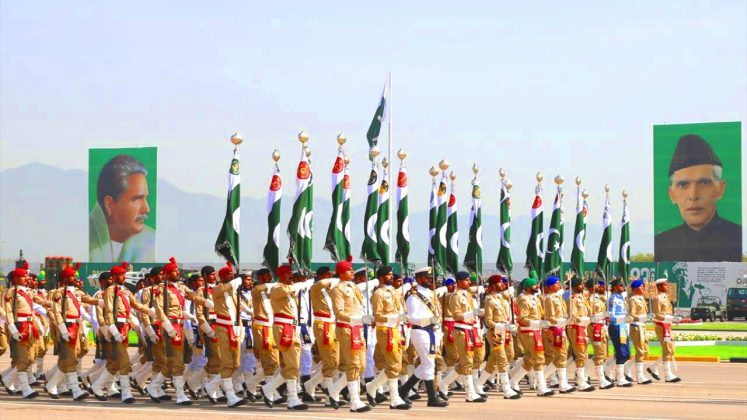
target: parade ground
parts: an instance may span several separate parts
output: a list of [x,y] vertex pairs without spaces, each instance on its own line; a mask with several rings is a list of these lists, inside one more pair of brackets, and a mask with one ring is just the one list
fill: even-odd
[[[351,413],[345,406],[338,411],[315,404],[306,412],[290,412],[283,406],[268,409],[259,402],[232,409],[220,404],[213,406],[206,400],[201,400],[189,407],[177,407],[173,402],[155,403],[135,392],[136,404],[123,405],[116,399],[102,403],[91,397],[77,404],[70,399],[51,400],[43,391],[35,400],[24,400],[17,396],[9,396],[0,390],[0,418],[4,420],[45,418],[59,420],[87,418],[122,420],[135,418],[154,417],[164,420],[210,419],[244,417],[263,419],[288,418],[323,420],[327,419],[390,420],[414,418],[423,419],[446,416],[452,419],[485,419],[501,417],[529,419],[541,418],[610,419],[632,420],[637,419],[747,419],[747,363],[717,363],[679,362],[679,374],[683,381],[675,384],[656,382],[650,385],[571,394],[540,398],[524,387],[525,396],[519,400],[509,401],[490,391],[488,402],[480,404],[466,404],[460,392],[453,396],[447,409],[429,409],[423,400],[415,402],[413,408],[407,411],[390,410],[386,404],[378,406],[371,411],[359,414]],[[55,358],[47,355],[44,365],[51,366]],[[3,358],[0,362],[0,369],[5,369],[10,360]],[[92,357],[88,355],[84,366],[90,365]]]

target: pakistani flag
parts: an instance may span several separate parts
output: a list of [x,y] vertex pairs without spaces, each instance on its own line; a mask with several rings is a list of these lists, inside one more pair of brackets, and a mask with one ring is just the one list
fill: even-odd
[[526,250],[526,266],[530,273],[533,269],[541,279],[543,276],[542,270],[543,252],[543,216],[541,192],[541,187],[538,185],[536,189],[535,196],[531,210],[531,230],[529,239]]
[[437,272],[433,275],[443,274],[447,268],[446,254],[447,250],[447,213],[446,182],[447,176],[445,170],[439,185],[437,196],[436,232],[437,238],[435,252],[437,265],[436,263]]
[[605,199],[605,203],[603,217],[603,232],[597,260],[597,273],[605,279],[607,279],[611,273],[612,253],[612,235],[611,212],[611,207],[609,197],[608,195]]
[[560,187],[558,189],[553,206],[553,211],[547,238],[547,247],[545,255],[544,270],[546,275],[554,274],[559,275],[561,269],[562,261],[563,222],[562,215],[562,193]]
[[428,265],[433,268],[435,274],[437,271],[438,262],[436,256],[436,251],[438,247],[437,222],[438,200],[438,185],[434,177],[432,184],[432,188],[430,197],[429,214],[429,238],[428,261]]
[[327,232],[324,248],[330,252],[332,260],[336,262],[347,259],[349,252],[347,240],[345,237],[345,230],[344,209],[345,199],[344,183],[346,172],[344,157],[344,152],[340,149],[332,169],[332,214]]
[[410,244],[409,221],[407,171],[402,161],[397,180],[397,222],[398,226],[397,235],[397,250],[395,256],[396,261],[400,263],[404,275],[408,274],[408,261],[410,249]]
[[447,212],[446,235],[447,240],[446,245],[446,266],[448,271],[455,275],[459,270],[458,226],[458,211],[456,197],[455,185],[453,181],[451,184],[451,191],[447,206]]
[[267,241],[263,251],[264,260],[262,265],[270,269],[274,274],[279,264],[280,220],[282,189],[282,182],[278,165],[276,163],[275,168],[269,188],[267,203],[267,218],[268,228]]
[[577,196],[576,217],[574,232],[574,244],[571,257],[571,270],[580,276],[583,276],[584,270],[584,260],[586,231],[586,219],[588,212],[588,207],[579,187]]
[[388,182],[388,173],[385,167],[378,193],[378,206],[376,223],[377,241],[377,250],[383,265],[389,265],[390,235],[389,183]]
[[342,221],[344,236],[344,246],[347,254],[340,254],[341,257],[346,260],[352,260],[351,231],[351,226],[350,187],[350,180],[347,166],[345,166],[343,180],[343,196]]
[[501,185],[500,208],[500,224],[501,244],[496,265],[498,270],[508,275],[512,272],[513,264],[510,249],[511,248],[510,239],[511,230],[510,225],[511,216],[510,215],[510,203],[511,203],[509,190],[506,185],[507,181],[502,179]]
[[364,238],[360,257],[369,262],[381,261],[377,248],[377,231],[378,191],[377,185],[378,175],[376,162],[373,161],[367,189],[368,193],[364,217]]
[[622,226],[621,228],[620,251],[618,265],[618,272],[623,281],[627,283],[629,277],[630,263],[630,243],[629,220],[629,210],[626,198],[623,204]]
[[385,117],[386,103],[386,84],[385,84],[382,95],[366,135],[368,142],[370,148],[378,144],[378,139],[382,126],[382,122]]
[[228,182],[227,207],[223,225],[220,231],[215,244],[215,252],[222,256],[228,261],[237,266],[239,265],[239,244],[240,222],[240,179],[239,156],[238,146],[236,147],[230,164]]
[[312,235],[311,231],[313,212],[313,193],[311,168],[306,155],[306,148],[304,147],[301,153],[301,159],[298,165],[296,178],[297,188],[295,200],[292,213],[287,232],[289,237],[290,244],[289,255],[301,268],[310,269],[310,255],[308,252]]
[[470,213],[469,230],[469,241],[464,261],[464,265],[470,271],[479,275],[482,275],[482,231],[481,196],[479,180],[476,175],[472,182],[472,205]]
[[301,266],[310,271],[313,258],[313,197],[314,193],[313,172],[310,173],[309,184],[306,193],[307,196],[306,201],[306,213],[304,219],[304,244],[302,256],[302,262]]

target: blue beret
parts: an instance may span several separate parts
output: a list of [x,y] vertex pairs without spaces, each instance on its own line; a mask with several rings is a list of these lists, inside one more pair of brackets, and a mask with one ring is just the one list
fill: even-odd
[[631,288],[638,288],[643,286],[643,280],[639,279],[637,279],[631,283]]
[[413,283],[414,281],[414,279],[413,278],[408,276],[404,279],[404,283]]
[[469,273],[465,271],[459,271],[455,276],[457,281],[461,280],[470,279],[470,273]]
[[556,276],[551,276],[546,279],[546,286],[551,286],[556,284],[560,281],[558,277]]
[[447,278],[444,283],[445,286],[450,286],[455,284],[455,280],[451,278]]

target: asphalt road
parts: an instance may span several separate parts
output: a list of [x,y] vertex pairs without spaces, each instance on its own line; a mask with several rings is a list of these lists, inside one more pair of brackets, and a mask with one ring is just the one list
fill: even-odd
[[[571,394],[540,398],[525,389],[525,397],[513,401],[503,400],[500,395],[491,391],[488,402],[481,404],[467,404],[459,393],[451,398],[449,407],[445,409],[430,409],[421,399],[408,411],[389,410],[387,405],[381,405],[366,413],[351,413],[345,407],[337,411],[318,405],[305,412],[289,412],[283,407],[269,409],[256,402],[234,409],[229,409],[221,405],[212,406],[208,401],[202,400],[189,407],[177,407],[171,402],[156,404],[138,394],[136,404],[122,405],[118,400],[103,402],[90,398],[81,402],[66,400],[51,400],[43,392],[35,400],[26,400],[0,392],[0,419],[44,419],[65,420],[97,417],[103,419],[128,420],[136,416],[156,416],[163,420],[170,419],[174,420],[225,418],[240,416],[263,419],[295,417],[318,420],[333,419],[387,419],[432,418],[436,416],[447,416],[451,419],[466,418],[476,419],[496,416],[527,419],[557,417],[583,419],[684,419],[689,418],[712,419],[747,419],[747,364],[723,363],[694,363],[680,362],[679,366],[682,382],[676,384],[654,383],[650,385]],[[0,368],[5,369],[9,362],[6,356],[0,360]],[[47,366],[51,366],[53,358],[47,357]]]

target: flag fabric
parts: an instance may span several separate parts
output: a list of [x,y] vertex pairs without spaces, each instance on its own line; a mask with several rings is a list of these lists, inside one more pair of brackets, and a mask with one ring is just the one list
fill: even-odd
[[305,146],[302,150],[301,159],[297,168],[296,181],[297,189],[291,217],[287,231],[290,243],[289,256],[303,269],[310,269],[310,265],[306,265],[309,257],[308,252],[307,240],[310,242],[312,236],[311,232],[313,212],[313,193],[311,168],[306,155]]
[[443,175],[438,187],[437,200],[436,231],[437,239],[435,251],[437,265],[436,263],[437,272],[433,275],[443,275],[447,267],[446,262],[447,240],[447,205],[446,182],[447,176],[444,170]]
[[481,201],[481,195],[479,179],[476,175],[472,182],[472,206],[470,211],[469,228],[469,240],[466,253],[464,260],[464,265],[469,271],[477,274],[478,276],[482,274],[482,224]]
[[408,274],[408,261],[410,249],[409,217],[408,196],[408,185],[407,170],[402,161],[397,180],[397,192],[396,196],[397,204],[397,250],[395,254],[395,260],[401,264],[403,276]]
[[563,233],[564,230],[562,214],[562,192],[559,187],[553,205],[553,211],[547,238],[547,247],[545,255],[544,268],[545,275],[559,275],[562,264],[562,255]]
[[345,235],[344,211],[345,197],[344,184],[346,172],[344,157],[344,151],[340,149],[334,163],[331,174],[332,188],[332,214],[326,236],[324,248],[329,251],[332,260],[336,262],[347,259],[349,252]]
[[537,186],[531,212],[531,230],[529,239],[526,250],[526,266],[529,271],[535,271],[539,279],[543,277],[542,269],[543,253],[543,216],[541,192],[540,186]]
[[510,250],[511,246],[510,241],[510,235],[511,231],[510,222],[511,224],[510,208],[511,202],[509,190],[506,185],[506,181],[502,180],[501,185],[500,208],[500,226],[501,244],[496,264],[497,269],[507,275],[511,273],[513,266],[512,258]]
[[301,267],[309,271],[311,268],[313,257],[313,207],[314,203],[313,199],[314,193],[313,171],[311,171],[310,161],[309,166],[310,174],[308,187],[305,194],[307,196],[306,201],[306,211],[304,219],[304,236],[302,258],[301,263],[302,261]]
[[389,265],[390,239],[390,214],[388,172],[387,168],[384,168],[381,183],[378,192],[378,206],[376,223],[377,241],[377,249],[382,265]]
[[586,219],[588,212],[588,207],[579,187],[577,196],[576,217],[574,232],[574,244],[571,256],[571,270],[581,277],[583,277],[584,269],[585,240],[586,238]]
[[262,265],[270,269],[273,274],[279,265],[280,227],[281,202],[282,194],[282,182],[279,168],[276,163],[269,189],[267,203],[267,217],[268,231],[266,244],[263,251],[264,260]]
[[429,212],[429,239],[428,260],[428,265],[433,268],[434,276],[437,271],[437,266],[438,262],[436,256],[436,251],[438,247],[437,223],[438,201],[438,185],[434,177],[432,184],[432,188],[430,197]]
[[630,243],[629,220],[629,210],[627,200],[624,200],[623,205],[622,224],[621,228],[620,249],[618,265],[618,273],[626,284],[629,278],[630,264]]
[[367,192],[368,192],[364,218],[364,238],[361,253],[361,258],[369,262],[376,262],[381,260],[377,248],[377,233],[376,229],[377,225],[378,197],[378,189],[377,185],[378,175],[377,166],[374,160],[368,182]]
[[352,260],[351,229],[351,206],[350,202],[351,198],[351,193],[349,172],[346,164],[345,166],[343,180],[343,196],[342,221],[344,236],[344,247],[346,251],[345,260]]
[[222,256],[228,261],[238,267],[239,262],[240,206],[240,175],[239,154],[238,147],[236,147],[229,167],[227,205],[224,221],[215,244],[215,252]]
[[446,264],[447,270],[454,275],[459,271],[459,247],[458,241],[459,237],[458,232],[458,210],[456,196],[456,191],[454,182],[452,181],[451,186],[451,190],[448,201],[447,206],[446,237]]
[[609,196],[606,196],[603,215],[603,233],[598,254],[596,272],[606,280],[611,273],[612,253],[612,235],[611,212],[611,208]]
[[386,98],[386,93],[387,85],[385,84],[380,100],[366,135],[368,142],[370,148],[377,145],[380,132],[381,131],[382,123],[385,117],[385,112],[387,103]]

